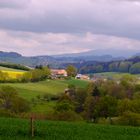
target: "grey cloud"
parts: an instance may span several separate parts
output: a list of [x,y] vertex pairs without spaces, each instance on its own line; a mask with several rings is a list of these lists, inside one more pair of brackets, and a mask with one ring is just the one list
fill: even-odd
[[0,8],[3,8],[1,9],[6,8],[13,8],[11,9],[16,8],[22,8],[27,6],[28,3],[29,5],[30,0],[0,0]]
[[[16,50],[27,55],[31,54],[33,49],[37,50],[39,48],[41,52],[34,52],[33,55],[47,53],[51,54],[58,53],[57,49],[59,48],[59,53],[73,52],[77,52],[84,51],[92,49],[98,49],[118,48],[137,49],[137,47],[139,51],[140,41],[140,3],[133,1],[133,3],[129,0],[77,0],[25,0],[0,0],[0,29],[6,33],[1,33],[0,40],[0,49],[5,50]],[[10,40],[8,44],[6,40]],[[11,43],[13,46],[9,47]]]
[[14,0],[17,5],[20,3],[24,2],[29,5],[26,9],[18,11],[5,10],[0,13],[0,29],[6,29],[22,31],[39,32],[68,33],[84,33],[89,31],[98,34],[105,34],[110,35],[121,36],[140,39],[140,32],[138,32],[140,29],[140,5],[129,3],[122,4],[114,0],[94,0],[92,3],[91,0],[82,0],[84,1],[76,0],[60,0],[59,2],[54,0],[41,0],[43,1],[34,0],[30,3],[26,0],[18,1]]

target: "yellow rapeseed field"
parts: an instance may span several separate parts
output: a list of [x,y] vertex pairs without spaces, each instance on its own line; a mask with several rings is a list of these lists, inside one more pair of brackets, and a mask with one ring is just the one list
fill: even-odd
[[8,74],[9,78],[14,79],[16,79],[22,76],[25,72],[23,71],[12,71],[8,70],[10,71],[6,70],[0,70],[3,72]]

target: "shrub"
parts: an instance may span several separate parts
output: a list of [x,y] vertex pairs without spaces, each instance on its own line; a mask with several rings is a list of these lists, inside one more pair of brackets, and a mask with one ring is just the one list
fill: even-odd
[[51,113],[46,116],[46,119],[51,120],[67,121],[82,121],[83,120],[82,117],[73,111],[66,111],[64,112],[57,112]]
[[118,123],[122,125],[129,125],[136,126],[140,126],[140,114],[136,113],[135,113],[128,111],[129,112],[124,112],[122,116],[119,118]]

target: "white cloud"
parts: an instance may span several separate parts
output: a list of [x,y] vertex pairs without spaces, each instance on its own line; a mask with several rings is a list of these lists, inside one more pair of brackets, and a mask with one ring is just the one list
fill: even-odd
[[9,31],[1,30],[0,33],[0,38],[1,42],[0,43],[0,47],[2,51],[16,51],[24,55],[50,55],[54,54],[71,53],[75,53],[87,51],[92,50],[96,50],[113,49],[117,50],[124,49],[124,48],[130,50],[139,50],[140,52],[140,41],[126,38],[122,38],[113,36],[99,35],[88,32],[84,34],[76,34],[56,33],[36,33],[16,31]]
[[0,50],[13,51],[17,51],[25,55],[31,55],[64,53],[86,51],[92,49],[119,49],[123,48],[128,49],[139,50],[140,42],[140,2],[137,0],[133,1],[129,0],[40,0],[0,0]]

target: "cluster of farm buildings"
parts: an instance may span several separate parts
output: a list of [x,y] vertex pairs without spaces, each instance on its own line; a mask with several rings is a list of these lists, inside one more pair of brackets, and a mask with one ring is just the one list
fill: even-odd
[[[63,77],[67,77],[67,73],[65,69],[51,69],[51,74],[52,78],[57,79],[55,78]],[[75,79],[88,80],[90,79],[90,77],[86,75],[81,74],[77,74],[75,77]]]

